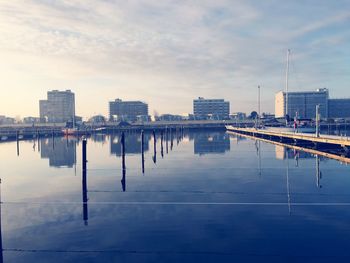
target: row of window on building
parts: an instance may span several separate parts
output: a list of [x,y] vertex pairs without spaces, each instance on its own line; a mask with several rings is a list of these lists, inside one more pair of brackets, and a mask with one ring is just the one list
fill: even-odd
[[350,98],[338,99],[333,99],[329,98],[329,93],[328,89],[317,89],[316,91],[298,92],[288,92],[288,93],[281,91],[275,94],[275,117],[283,117],[288,114],[291,117],[297,116],[304,119],[311,119],[315,118],[316,112],[316,105],[320,105],[319,106],[321,118],[350,118]]

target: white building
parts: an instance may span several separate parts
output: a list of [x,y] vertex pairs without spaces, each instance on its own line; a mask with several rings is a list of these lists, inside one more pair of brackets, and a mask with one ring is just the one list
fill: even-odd
[[[281,91],[275,94],[275,117],[283,117],[286,115],[293,117],[297,115],[299,118],[303,118],[310,119],[315,118],[316,110],[316,105],[320,104],[320,111],[321,117],[326,118],[328,117],[328,104],[329,94],[328,89],[317,89],[316,91],[298,92],[288,92],[288,100],[285,92]],[[286,105],[288,102],[288,109],[286,109]]]
[[75,114],[75,97],[74,93],[69,90],[63,91],[54,90],[47,92],[47,100],[39,100],[40,115],[40,119],[45,122],[62,122],[73,121]]

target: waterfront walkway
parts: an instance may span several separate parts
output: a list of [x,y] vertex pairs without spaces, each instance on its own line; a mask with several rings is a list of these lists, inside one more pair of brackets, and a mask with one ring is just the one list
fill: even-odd
[[304,133],[282,132],[274,131],[270,131],[265,129],[245,128],[240,128],[232,126],[225,126],[229,132],[234,132],[239,134],[248,135],[259,138],[267,139],[277,141],[284,143],[305,144],[314,144],[315,148],[324,146],[333,147],[339,147],[347,150],[350,145],[350,137],[343,136],[327,135],[322,134],[318,136],[314,134]]

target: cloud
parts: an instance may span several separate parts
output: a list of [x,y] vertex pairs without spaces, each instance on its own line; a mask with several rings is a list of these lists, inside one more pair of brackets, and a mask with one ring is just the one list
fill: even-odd
[[[8,60],[0,62],[0,68],[5,69],[11,78],[20,79],[25,76],[32,80],[35,75],[35,88],[44,94],[52,87],[64,89],[68,86],[77,92],[77,98],[89,103],[94,100],[93,89],[99,94],[105,89],[104,97],[95,106],[105,109],[107,104],[106,100],[121,96],[149,101],[151,110],[156,104],[158,112],[191,112],[191,99],[198,96],[224,97],[232,102],[234,111],[250,111],[255,105],[255,88],[259,84],[265,87],[265,100],[273,100],[273,93],[283,87],[285,53],[287,48],[295,50],[294,61],[303,72],[308,67],[307,63],[322,64],[314,49],[309,47],[342,49],[349,34],[345,27],[349,21],[349,13],[327,1],[309,2],[305,4],[294,2],[282,4],[278,1],[266,1],[262,3],[254,1],[205,0],[181,1],[157,1],[153,0],[129,1],[96,0],[76,1],[32,0],[24,1],[15,0],[0,4],[0,55]],[[305,87],[321,85],[325,76],[314,71],[305,77]],[[10,83],[14,90],[23,91],[23,82],[7,78],[2,80],[2,84]],[[80,102],[82,115],[87,116],[91,114],[91,108]],[[170,106],[168,102],[175,92],[179,103]],[[336,89],[342,90],[347,79],[344,75],[343,80]],[[344,67],[344,63],[332,64],[328,67]],[[34,108],[38,108],[36,98],[32,97]],[[266,111],[274,111],[270,106],[266,105]],[[336,56],[342,57],[344,50]],[[318,11],[310,15],[316,7]],[[89,93],[93,98],[83,95]],[[328,68],[322,68],[323,73]]]

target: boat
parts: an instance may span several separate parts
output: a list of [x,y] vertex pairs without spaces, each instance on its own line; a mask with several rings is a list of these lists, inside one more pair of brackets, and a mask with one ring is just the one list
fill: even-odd
[[79,134],[79,130],[78,129],[75,125],[75,112],[73,112],[72,120],[73,120],[72,126],[74,127],[70,128],[66,127],[67,128],[62,129],[63,134],[66,136],[72,136],[77,135]]
[[74,127],[75,128],[66,128],[62,130],[63,134],[66,136],[78,135],[79,131],[78,129]]

